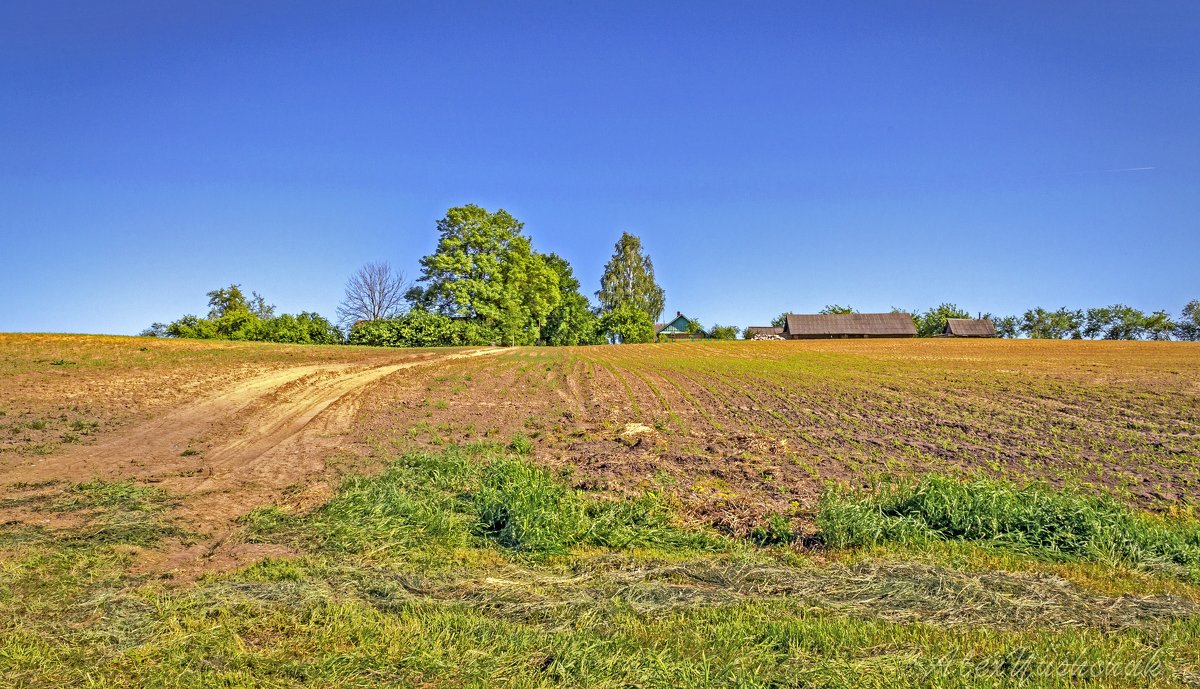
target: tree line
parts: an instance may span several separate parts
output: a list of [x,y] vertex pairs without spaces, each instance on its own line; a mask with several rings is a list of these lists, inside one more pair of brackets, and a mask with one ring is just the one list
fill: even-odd
[[208,293],[210,310],[206,319],[189,314],[169,324],[155,323],[142,334],[171,337],[413,347],[459,345],[574,345],[651,342],[655,339],[654,324],[665,307],[665,292],[655,279],[652,261],[643,251],[639,237],[624,232],[605,268],[597,296],[598,308],[585,296],[569,262],[556,254],[537,252],[522,223],[504,210],[490,212],[474,204],[449,209],[437,225],[439,237],[435,251],[420,260],[421,274],[413,284],[386,263],[368,263],[349,278],[338,312],[340,328],[314,313],[274,316],[274,311],[257,292],[248,300],[238,284]]
[[[280,314],[255,291],[247,298],[238,284],[208,292],[210,310],[205,318],[189,314],[171,323],[155,323],[142,334],[165,337],[413,347],[459,345],[576,345],[654,342],[654,324],[665,308],[665,292],[655,279],[653,264],[637,236],[623,232],[603,272],[594,307],[567,260],[555,254],[537,252],[522,223],[502,209],[492,212],[473,204],[449,209],[437,223],[438,242],[434,252],[420,259],[421,273],[414,283],[385,263],[368,263],[349,278],[338,312],[338,325],[315,313]],[[1123,304],[1087,309],[1030,309],[1019,316],[977,315],[994,321],[998,336],[1045,339],[1200,340],[1200,299],[1188,303],[1177,320],[1162,310],[1148,314]],[[927,310],[910,312],[919,336],[937,336],[945,330],[947,319],[973,317],[955,304],[944,303]],[[716,339],[736,339],[741,329],[717,324],[707,330],[693,320],[687,328]],[[856,313],[852,306],[828,305],[820,313]],[[782,313],[772,324],[782,328],[787,315]]]
[[1053,311],[1039,307],[1025,311],[1021,316],[1003,316],[993,318],[999,337],[1012,337],[1023,336],[1038,339],[1176,340],[1193,341],[1200,340],[1200,300],[1193,300],[1184,306],[1178,319],[1173,319],[1167,311],[1161,310],[1148,313],[1123,304],[1085,309],[1058,308]]
[[337,344],[343,341],[342,332],[328,320],[316,313],[304,312],[297,315],[287,314],[275,315],[275,305],[267,304],[265,298],[254,291],[248,299],[238,284],[206,293],[210,310],[205,318],[188,314],[171,323],[155,323],[140,334],[147,336],[258,341],[305,344]]

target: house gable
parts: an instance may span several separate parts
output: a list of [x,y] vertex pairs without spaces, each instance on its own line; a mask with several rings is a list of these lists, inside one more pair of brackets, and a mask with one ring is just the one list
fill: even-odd
[[684,334],[688,333],[689,319],[679,313],[675,319],[663,325],[662,329],[659,330],[659,334]]
[[689,332],[689,325],[691,321],[682,312],[677,312],[676,317],[668,323],[655,324],[655,334],[660,338],[668,340],[685,341],[706,339],[708,337],[707,333],[702,330],[699,332]]

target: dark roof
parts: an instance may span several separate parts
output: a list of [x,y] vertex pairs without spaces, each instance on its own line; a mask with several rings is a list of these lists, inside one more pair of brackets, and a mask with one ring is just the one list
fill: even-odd
[[786,333],[793,336],[831,337],[842,336],[916,336],[916,329],[910,314],[898,313],[856,314],[788,314],[786,320]]
[[654,326],[654,331],[656,335],[658,334],[670,324],[668,323],[655,323]]
[[993,322],[989,319],[963,319],[949,318],[944,332],[948,335],[963,337],[996,337],[996,331]]

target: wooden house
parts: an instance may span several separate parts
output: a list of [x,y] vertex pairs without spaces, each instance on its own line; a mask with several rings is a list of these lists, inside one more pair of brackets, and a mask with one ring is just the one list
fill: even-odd
[[993,338],[997,336],[994,324],[990,319],[966,319],[948,318],[943,336],[958,337]]
[[672,341],[690,341],[707,339],[708,335],[702,330],[695,332],[688,331],[691,320],[678,311],[677,316],[669,322],[655,324],[655,334],[657,339]]
[[884,313],[866,314],[852,313],[850,314],[788,314],[781,336],[785,339],[830,339],[853,338],[889,338],[914,337],[918,334],[910,313]]

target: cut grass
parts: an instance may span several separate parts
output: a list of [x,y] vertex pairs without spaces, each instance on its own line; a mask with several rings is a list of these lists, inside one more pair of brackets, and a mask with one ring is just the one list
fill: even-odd
[[1105,563],[1168,568],[1194,579],[1200,579],[1200,523],[1189,519],[1170,520],[1138,511],[1114,500],[1036,485],[1024,486],[1005,481],[986,479],[963,481],[929,475],[921,480],[881,483],[870,489],[857,491],[835,488],[824,494],[816,521],[822,537],[830,547],[840,548],[895,543],[919,546],[933,541],[952,540],[975,541],[999,547],[1030,552],[1054,558],[1073,558]]
[[[571,489],[563,478],[498,445],[480,444],[398,456],[380,475],[349,477],[329,501],[307,515],[260,509],[245,520],[253,539],[285,541],[301,553],[291,560],[272,559],[180,588],[125,573],[134,556],[127,545],[93,532],[45,532],[37,540],[0,539],[0,686],[326,687],[808,687],[1096,687],[1183,686],[1200,671],[1200,594],[1188,587],[1191,597],[1087,592],[1046,571],[982,572],[904,561],[901,556],[820,564],[788,548],[766,548],[679,525],[669,504],[655,493],[618,499]],[[107,516],[156,513],[170,496],[134,485],[96,483],[70,487],[48,503]],[[783,523],[767,523],[768,541],[787,538]]]

